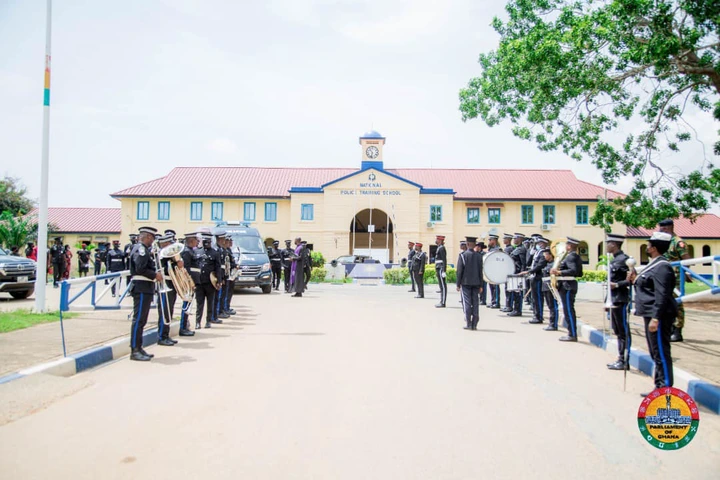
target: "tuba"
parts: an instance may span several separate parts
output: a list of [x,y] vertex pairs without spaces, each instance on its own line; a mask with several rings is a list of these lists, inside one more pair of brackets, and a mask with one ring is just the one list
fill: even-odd
[[[552,269],[558,269],[560,264],[567,254],[565,242],[560,242],[555,245],[555,260]],[[562,302],[559,291],[557,287],[557,275],[551,274],[549,283],[550,289],[554,297],[558,302]]]
[[[174,265],[168,265],[168,273],[175,289],[179,297],[184,301],[191,302],[194,295],[194,283],[191,277],[185,268]],[[185,247],[179,243],[174,243],[160,250],[159,257],[165,259],[172,259],[176,262],[181,261],[180,253]]]

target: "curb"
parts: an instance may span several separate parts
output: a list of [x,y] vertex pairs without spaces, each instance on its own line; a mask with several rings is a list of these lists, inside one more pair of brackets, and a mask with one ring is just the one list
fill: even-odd
[[[39,373],[68,377],[103,364],[126,356],[130,354],[129,335],[112,341],[101,346],[95,347],[49,362],[34,366],[0,377],[0,385],[18,379]],[[157,327],[143,333],[143,345],[150,345],[157,342],[158,338]],[[176,335],[179,331],[179,322],[173,322],[170,326],[170,335]]]
[[[674,386],[687,392],[699,404],[707,408],[713,413],[720,415],[720,386],[705,381],[681,369],[673,367]],[[580,329],[580,336],[584,337],[593,345],[604,350],[617,352],[617,341],[604,336],[601,330],[578,321]],[[646,352],[632,347],[630,353],[630,365],[646,375],[652,377],[654,373],[654,362],[651,356]]]

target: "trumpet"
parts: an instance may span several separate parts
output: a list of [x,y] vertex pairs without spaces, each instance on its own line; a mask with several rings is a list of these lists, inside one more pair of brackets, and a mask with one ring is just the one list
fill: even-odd
[[[183,301],[192,302],[194,295],[194,283],[186,268],[176,265],[168,265],[168,274],[177,294]],[[163,248],[159,252],[159,257],[163,259],[173,259],[176,263],[181,261],[180,253],[184,247],[181,243],[175,243]]]
[[[566,248],[566,244],[563,242],[558,242],[555,247],[555,260],[553,264],[553,269],[557,269],[560,264],[567,254]],[[557,275],[551,273],[550,278],[549,286],[552,293],[557,302],[561,303],[562,301],[559,291],[557,287]]]

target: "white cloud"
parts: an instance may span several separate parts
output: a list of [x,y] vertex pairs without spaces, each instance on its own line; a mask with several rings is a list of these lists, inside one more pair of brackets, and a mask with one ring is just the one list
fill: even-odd
[[230,139],[222,137],[218,137],[209,142],[206,146],[207,149],[213,152],[227,155],[234,154],[238,153],[238,147],[236,143]]

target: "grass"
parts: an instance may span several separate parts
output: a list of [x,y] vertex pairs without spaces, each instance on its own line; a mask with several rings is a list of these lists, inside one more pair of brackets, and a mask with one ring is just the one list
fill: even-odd
[[[35,325],[59,321],[59,311],[37,314],[28,310],[22,309],[10,312],[0,312],[0,333],[5,333],[30,327]],[[65,312],[63,315],[65,319],[75,317],[77,313]]]
[[687,295],[704,291],[709,289],[709,287],[703,283],[697,280],[696,280],[691,283],[685,283],[685,294]]

